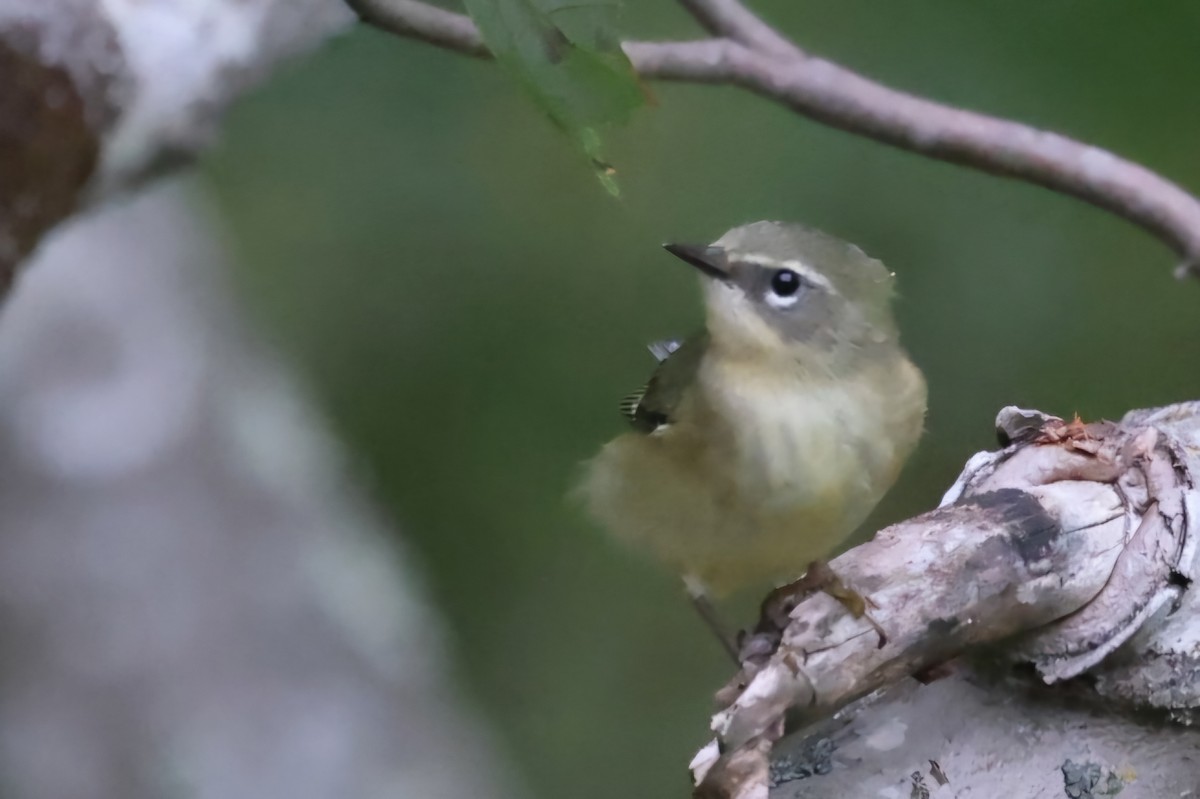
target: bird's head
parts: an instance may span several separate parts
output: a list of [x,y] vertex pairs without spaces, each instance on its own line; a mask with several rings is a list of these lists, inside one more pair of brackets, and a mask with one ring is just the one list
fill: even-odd
[[707,325],[714,348],[751,359],[777,355],[832,369],[896,344],[897,333],[892,314],[893,276],[881,263],[853,245],[822,232],[798,224],[762,221],[731,229],[711,245],[667,244],[665,249],[700,270],[707,302]]

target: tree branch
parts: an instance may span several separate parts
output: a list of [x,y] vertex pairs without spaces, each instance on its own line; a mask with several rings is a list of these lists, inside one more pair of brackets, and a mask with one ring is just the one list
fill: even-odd
[[699,23],[714,36],[728,38],[755,50],[785,59],[801,58],[804,54],[799,48],[756,15],[736,0],[680,0],[680,2]]
[[[649,79],[735,85],[775,101],[819,122],[932,158],[1026,181],[1082,200],[1136,224],[1168,245],[1182,260],[1178,274],[1200,274],[1200,202],[1184,189],[1150,170],[1103,149],[1030,126],[948,106],[886,87],[825,59],[807,55],[735,0],[681,0],[684,6],[717,37],[697,42],[627,42],[623,47],[640,76]],[[470,18],[413,0],[347,0],[365,21],[390,32],[477,57],[487,53]]]
[[999,452],[976,454],[937,510],[887,528],[831,563],[839,578],[871,596],[873,618],[887,633],[886,643],[827,594],[800,596],[789,607],[769,609],[743,647],[744,667],[717,696],[724,709],[712,719],[717,739],[693,760],[701,797],[763,797],[771,746],[784,734],[785,717],[804,731],[859,698],[983,645],[1005,643],[992,653],[992,661],[1031,664],[1045,683],[1063,682],[1087,672],[1091,680],[1074,685],[1075,700],[1163,712],[1190,722],[1200,710],[1194,642],[1200,634],[1200,610],[1195,593],[1185,590],[1195,574],[1200,502],[1200,403],[1185,403],[1163,409],[1131,412],[1119,423],[1081,424],[1007,407],[997,421],[1002,440],[1013,442]]
[[[476,58],[493,59],[474,23],[468,16],[414,0],[344,0],[365,22],[382,30]],[[622,46],[640,76],[651,79],[704,83],[730,83],[733,51],[744,49],[732,40],[720,38],[666,43],[627,41]]]
[[348,6],[365,21],[384,30],[478,58],[491,59],[491,55],[473,21],[465,15],[449,11],[415,0],[390,0],[384,3],[373,0],[346,0]]
[[1139,225],[1171,247],[1183,259],[1183,271],[1196,271],[1200,264],[1200,201],[1177,185],[1150,170],[1103,149],[1030,126],[948,106],[883,86],[826,60],[810,57],[787,63],[744,49],[730,52],[729,82],[777,101],[817,121],[930,157],[1029,182],[1088,202]]

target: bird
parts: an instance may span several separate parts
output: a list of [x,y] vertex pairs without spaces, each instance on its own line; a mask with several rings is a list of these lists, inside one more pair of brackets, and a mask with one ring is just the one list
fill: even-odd
[[759,221],[731,229],[710,245],[665,244],[665,250],[698,270],[705,304],[705,328],[682,340],[659,342],[649,347],[659,363],[645,386],[620,402],[630,429],[610,441],[585,465],[578,488],[589,514],[616,538],[652,554],[682,577],[689,596],[736,660],[736,648],[714,615],[711,602],[747,586],[790,580],[818,565],[858,528],[895,481],[924,431],[927,401],[925,377],[901,345],[892,309],[895,277],[880,261],[834,236],[797,223]]

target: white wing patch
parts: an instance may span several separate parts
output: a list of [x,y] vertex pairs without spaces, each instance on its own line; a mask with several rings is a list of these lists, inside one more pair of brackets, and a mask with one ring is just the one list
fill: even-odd
[[675,339],[668,339],[649,343],[647,347],[650,352],[656,359],[660,363],[664,361],[682,345],[682,341]]

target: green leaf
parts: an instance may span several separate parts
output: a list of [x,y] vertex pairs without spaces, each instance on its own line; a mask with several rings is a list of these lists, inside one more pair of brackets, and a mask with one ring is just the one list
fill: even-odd
[[614,170],[603,155],[601,130],[611,124],[622,123],[645,101],[645,94],[632,67],[621,48],[614,23],[618,7],[616,3],[572,0],[466,0],[466,7],[479,28],[486,44],[503,66],[518,80],[552,122],[571,138],[588,159],[602,185],[616,197],[619,193]]

